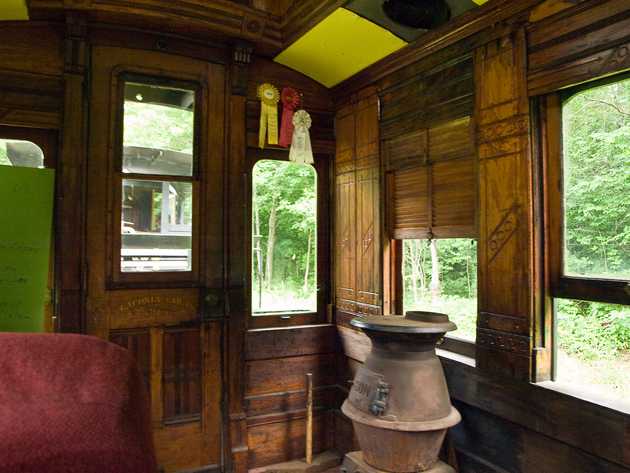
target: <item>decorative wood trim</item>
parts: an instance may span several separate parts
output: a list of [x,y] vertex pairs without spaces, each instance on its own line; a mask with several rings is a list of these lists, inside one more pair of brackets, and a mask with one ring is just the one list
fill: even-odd
[[127,25],[141,25],[156,29],[165,29],[190,36],[207,39],[212,39],[218,35],[243,39],[257,43],[263,51],[275,54],[283,47],[281,25],[279,19],[274,16],[240,3],[227,1],[215,1],[210,5],[202,0],[173,1],[169,0],[66,0],[62,2],[50,0],[33,0],[29,2],[30,15],[38,17],[51,17],[61,11],[79,11],[102,22]]

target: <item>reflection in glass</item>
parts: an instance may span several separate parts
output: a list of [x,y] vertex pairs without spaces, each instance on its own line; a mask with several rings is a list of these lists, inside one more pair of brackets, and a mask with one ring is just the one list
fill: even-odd
[[317,308],[316,286],[317,282],[317,178],[314,168],[310,165],[282,161],[260,160],[253,168],[252,185],[253,189],[252,208],[252,309],[253,315],[267,315],[275,313],[302,313],[315,312]]
[[194,121],[195,91],[191,90],[128,82],[125,85],[123,137],[123,172],[128,173],[182,176],[193,176]]
[[192,231],[192,184],[187,182],[173,182],[124,179],[123,184],[121,240],[121,272],[191,271]]
[[418,310],[446,313],[458,327],[457,331],[451,332],[449,336],[475,342],[476,336],[477,302],[477,240],[467,239],[436,239],[432,240],[408,239],[403,241],[402,277],[403,281],[403,311]]
[[44,168],[44,154],[41,148],[32,142],[27,141],[4,139],[0,139],[0,165],[16,166],[23,167]]
[[566,275],[630,280],[630,78],[577,93],[563,104],[564,250],[564,271]]

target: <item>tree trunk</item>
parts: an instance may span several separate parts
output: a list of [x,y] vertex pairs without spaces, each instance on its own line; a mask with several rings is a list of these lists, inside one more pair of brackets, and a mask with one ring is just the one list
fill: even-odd
[[260,309],[262,304],[262,289],[263,267],[262,255],[261,240],[262,237],[260,227],[260,222],[259,209],[255,199],[254,200],[254,252],[256,256],[256,268],[258,292],[258,309]]
[[274,196],[272,200],[268,223],[268,236],[266,258],[266,264],[265,285],[267,289],[270,289],[272,284],[274,261],[274,252],[276,233],[277,215],[276,202],[277,198]]
[[430,240],[431,260],[432,264],[431,275],[431,282],[430,287],[431,295],[432,299],[436,299],[440,297],[441,293],[440,271],[438,250],[436,240]]
[[306,264],[304,276],[304,280],[303,291],[306,293],[308,289],[308,280],[310,269],[311,246],[312,231],[313,230],[309,229],[308,234],[307,245]]

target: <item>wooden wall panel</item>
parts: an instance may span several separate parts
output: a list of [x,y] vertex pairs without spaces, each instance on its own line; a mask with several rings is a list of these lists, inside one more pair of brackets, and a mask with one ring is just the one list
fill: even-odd
[[[251,421],[248,427],[248,442],[250,446],[250,453],[248,466],[250,469],[305,457],[305,419],[303,415],[290,416],[288,420],[283,422],[265,421],[265,419],[256,419]],[[330,435],[331,429],[330,414],[326,412],[314,414],[313,423],[313,449],[315,453],[328,449],[332,442]]]
[[331,325],[315,325],[296,328],[292,327],[257,329],[248,331],[245,350],[245,357],[246,361],[309,355],[324,353],[332,353],[336,351],[335,336],[335,327]]
[[[477,346],[477,362],[480,370],[498,372],[526,380],[531,377],[530,356],[531,343],[530,330],[523,332],[522,327],[529,327],[532,319],[534,281],[532,246],[533,236],[531,174],[532,168],[529,153],[529,110],[526,89],[526,55],[524,30],[519,30],[513,34],[479,48],[475,54],[476,112],[479,164],[479,244],[478,249],[479,271],[479,317],[485,321],[478,325]],[[504,324],[499,327],[493,323],[498,318]],[[523,324],[511,323],[522,318]]]
[[306,373],[312,373],[314,386],[322,386],[334,384],[334,354],[320,354],[265,360],[257,360],[248,362],[246,366],[246,395],[251,396],[279,392],[283,392],[300,389],[304,389]]
[[314,384],[315,434],[316,448],[327,449],[332,439],[328,417],[330,409],[338,406],[338,391],[336,387],[336,331],[333,325],[291,327],[248,330],[245,347],[246,367],[244,401],[247,425],[248,463],[251,468],[303,457],[304,453],[303,446],[305,437],[304,422],[306,403],[306,373],[312,373]]
[[351,312],[356,312],[356,228],[355,224],[356,214],[356,177],[354,171],[336,176],[335,196],[335,289],[337,308]]
[[530,95],[538,95],[630,68],[630,0],[610,0],[595,2],[591,1],[579,2],[570,8],[566,8],[556,14],[532,18],[533,23],[528,26],[528,87]]
[[379,191],[380,187],[379,170],[378,166],[365,169],[359,169],[356,173],[356,213],[357,267],[356,271],[357,281],[357,313],[374,314],[380,313],[381,297],[381,289],[380,285],[381,277],[380,212]]
[[0,68],[18,72],[35,73],[39,75],[58,76],[64,73],[63,26],[36,22],[25,23],[21,22],[4,22],[0,31],[0,55],[3,59]]
[[379,93],[381,104],[381,115],[380,132],[382,139],[387,140],[402,134],[411,132],[454,119],[471,115],[473,108],[473,70],[471,53],[461,53],[457,56],[451,57],[444,62],[433,65],[427,70],[422,70],[408,77],[399,72],[400,79],[396,82],[396,76],[388,77]]
[[203,383],[200,338],[200,330],[194,329],[171,329],[165,330],[162,352],[163,356],[163,378],[162,382],[163,396],[163,417],[165,422],[198,419],[201,413],[202,387]]
[[373,90],[369,89],[361,93],[339,109],[336,115],[335,198],[335,292],[337,309],[346,313],[377,314],[382,312],[381,265],[381,232],[379,115],[379,101]]
[[151,342],[149,330],[140,330],[138,331],[124,331],[112,332],[110,335],[110,341],[129,350],[135,359],[146,383],[147,391],[150,387],[151,352]]

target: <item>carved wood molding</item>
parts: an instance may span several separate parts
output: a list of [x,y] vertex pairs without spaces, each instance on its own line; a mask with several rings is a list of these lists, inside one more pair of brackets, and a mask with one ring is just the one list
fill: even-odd
[[60,10],[67,11],[77,11],[98,16],[99,22],[117,23],[123,14],[130,21],[140,22],[143,18],[149,21],[166,22],[180,29],[196,28],[197,33],[209,37],[218,33],[224,34],[229,37],[246,39],[261,45],[264,49],[277,52],[282,48],[282,33],[280,21],[277,17],[242,4],[223,0],[214,1],[210,4],[204,0],[65,0],[61,2],[53,0],[30,0],[30,13],[42,16],[49,16]]
[[515,334],[525,335],[529,335],[529,324],[527,319],[511,315],[503,314],[498,314],[486,312],[480,312],[478,316],[478,327],[501,332],[507,332]]
[[528,336],[508,333],[482,328],[478,328],[476,342],[478,346],[505,351],[524,356],[529,356],[531,342],[531,338]]

